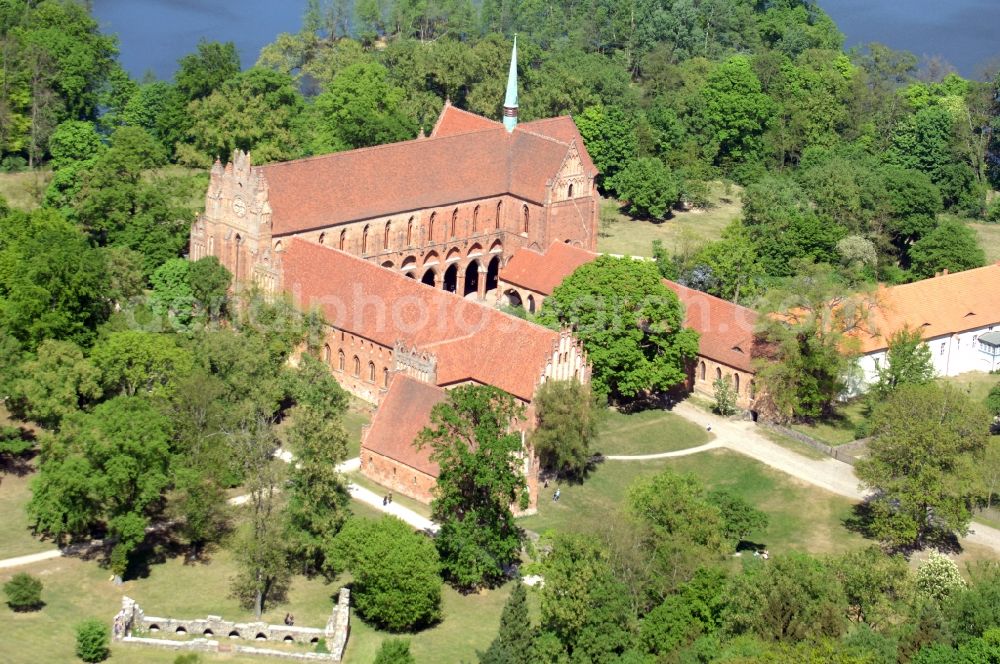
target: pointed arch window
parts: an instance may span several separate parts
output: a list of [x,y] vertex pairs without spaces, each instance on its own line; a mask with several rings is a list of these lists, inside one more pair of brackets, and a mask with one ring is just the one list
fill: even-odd
[[414,218],[411,216],[408,221],[406,235],[406,240],[407,246],[412,246],[413,242],[413,237],[412,239],[413,231],[413,224]]
[[428,231],[428,242],[434,242],[434,229],[436,218],[436,212],[432,212],[429,220]]
[[325,244],[326,235],[324,231],[319,235],[318,242],[321,245]]
[[740,377],[738,373],[734,375],[734,389],[737,396],[740,392]]
[[450,235],[453,239],[456,235],[457,227],[458,212],[458,208],[455,208],[452,215],[451,220],[450,231]]
[[383,249],[388,250],[390,247],[391,223],[391,220],[386,223],[384,231],[383,245]]
[[479,207],[480,206],[476,205],[473,212],[472,225],[472,232],[477,234],[478,230],[478,223]]
[[354,355],[353,360],[353,370],[354,376],[358,377],[360,374],[360,369],[361,365],[359,357]]
[[362,254],[368,254],[368,246],[369,226],[366,225],[363,230],[362,245]]
[[324,347],[323,358],[325,363],[329,365],[331,361],[332,352],[329,344],[325,344]]
[[567,198],[573,198],[574,191],[574,187],[572,183],[571,182],[568,186],[567,194]]
[[345,354],[341,349],[338,353],[338,367],[341,372],[345,371]]
[[529,231],[529,209],[527,205],[524,205],[522,209],[523,219],[523,233],[527,234]]
[[375,382],[376,368],[374,362],[368,362],[368,380],[373,383]]
[[502,201],[497,202],[496,212],[495,229],[499,230],[501,227],[502,205]]
[[347,236],[346,230],[342,230],[340,234],[339,243],[338,247],[341,251],[345,250],[346,244],[346,234]]
[[383,368],[383,387],[388,387],[389,381],[389,372],[388,368]]

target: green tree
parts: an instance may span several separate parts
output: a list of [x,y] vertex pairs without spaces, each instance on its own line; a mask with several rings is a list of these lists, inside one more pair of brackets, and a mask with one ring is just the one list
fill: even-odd
[[100,373],[90,360],[85,358],[81,349],[70,341],[45,340],[41,343],[36,354],[22,363],[10,383],[9,406],[16,415],[33,420],[46,427],[57,428],[62,419],[77,412],[79,408],[101,396]]
[[328,557],[336,559],[351,573],[354,580],[352,598],[360,615],[367,621],[395,632],[415,629],[432,624],[442,617],[440,606],[442,584],[438,554],[432,541],[397,518],[387,515],[376,521],[354,518],[345,523]]
[[539,457],[542,467],[561,475],[580,478],[586,473],[590,459],[590,447],[596,435],[600,407],[591,392],[589,385],[575,380],[560,381],[550,380],[541,386],[535,398],[537,425],[530,441]]
[[753,532],[760,532],[767,528],[769,521],[767,513],[757,509],[746,500],[726,489],[716,489],[706,494],[706,501],[719,509],[722,522],[722,532],[734,551],[738,545]]
[[0,325],[32,350],[45,339],[65,339],[85,346],[92,340],[95,328],[108,316],[108,304],[106,300],[107,278],[101,255],[90,246],[83,235],[54,211],[41,209],[30,214],[15,212],[0,218]]
[[419,434],[418,446],[430,446],[432,459],[440,468],[432,507],[432,517],[440,526],[436,541],[445,577],[460,588],[497,585],[504,577],[504,568],[516,560],[521,544],[522,533],[514,521],[511,507],[515,506],[525,509],[528,503],[526,480],[521,469],[523,451],[520,434],[512,428],[523,415],[523,410],[509,394],[490,386],[462,386],[449,391],[447,400],[434,406],[431,413],[431,424]]
[[389,82],[387,69],[379,63],[370,62],[354,64],[337,73],[330,83],[328,89],[318,96],[313,104],[315,135],[312,148],[315,154],[384,144],[412,138],[416,133],[416,122],[403,111],[403,90]]
[[109,281],[108,299],[112,302],[115,308],[125,308],[131,300],[142,294],[146,285],[146,279],[144,273],[144,257],[139,253],[127,247],[121,246],[103,248],[102,252]]
[[7,597],[7,604],[13,610],[19,612],[39,610],[44,604],[40,596],[44,585],[40,580],[26,573],[17,573],[2,586]]
[[99,619],[88,619],[76,625],[76,654],[83,662],[94,663],[103,661],[110,656],[109,644],[110,640],[108,626]]
[[297,125],[305,104],[290,76],[256,66],[227,80],[207,97],[193,101],[188,108],[191,123],[184,144],[178,147],[178,160],[188,164],[207,167],[215,157],[228,157],[236,149],[252,152],[256,164],[293,159],[303,154]]
[[785,554],[767,561],[759,560],[750,561],[743,575],[735,577],[729,591],[729,604],[726,611],[725,628],[731,634],[753,633],[765,641],[791,643],[803,640],[839,636],[845,631],[844,610],[846,603],[842,587],[837,579],[823,562],[803,554]]
[[290,411],[291,423],[287,432],[289,445],[294,454],[294,462],[289,470],[288,502],[285,509],[289,548],[305,565],[307,571],[321,568],[324,564],[323,555],[343,524],[348,513],[349,496],[346,485],[336,467],[347,458],[348,437],[342,422],[343,411],[329,414],[303,403]]
[[637,146],[634,122],[620,106],[589,106],[573,118],[582,137],[588,153],[606,183],[636,158]]
[[531,624],[527,602],[527,594],[524,583],[519,579],[515,579],[511,593],[501,614],[499,632],[485,652],[479,654],[479,664],[530,664],[533,660],[533,648],[534,630]]
[[760,160],[763,155],[763,136],[770,123],[775,110],[772,100],[762,92],[760,81],[754,71],[750,59],[739,54],[728,59],[709,75],[707,82],[701,93],[701,108],[697,122],[707,140],[706,155],[720,165],[736,165]]
[[124,576],[132,553],[145,538],[145,530],[160,504],[168,484],[170,423],[145,400],[137,397],[116,397],[97,406],[92,413],[76,415],[64,422],[59,434],[43,440],[39,473],[33,484],[33,493],[27,509],[36,530],[58,539],[83,536],[101,521],[107,524],[109,538],[116,543],[110,554],[110,565],[115,575]]
[[863,323],[867,317],[870,306],[867,296],[850,294],[829,265],[801,265],[799,274],[769,292],[762,308],[765,315],[761,316],[757,331],[766,351],[763,357],[756,359],[758,377],[765,387],[762,399],[758,399],[757,406],[770,417],[783,420],[792,417],[822,417],[830,414],[837,398],[843,393],[855,343],[846,333]]
[[171,326],[180,331],[185,331],[190,328],[194,315],[195,300],[190,275],[193,263],[181,258],[173,258],[160,265],[152,274],[150,280],[153,287],[151,302],[153,311],[170,322]]
[[868,456],[856,464],[856,471],[864,487],[876,492],[870,501],[871,519],[870,530],[874,536],[894,547],[923,543],[940,534],[963,534],[967,531],[975,495],[974,485],[977,466],[989,438],[989,418],[983,407],[951,387],[930,383],[922,385],[903,385],[872,413],[872,438]]
[[390,638],[383,641],[380,647],[373,664],[415,664],[416,661],[410,652],[410,642],[406,639]]
[[882,401],[898,386],[908,384],[924,384],[932,380],[935,374],[930,350],[919,331],[904,328],[894,333],[889,340],[885,367],[878,370],[878,382],[873,388],[873,393],[878,401]]
[[590,662],[611,661],[628,647],[636,626],[635,614],[628,602],[628,591],[614,576],[607,554],[595,541],[584,536],[559,534],[553,542],[551,551],[543,560],[541,570],[546,582],[541,591],[541,627],[543,643],[546,635],[553,637],[562,653],[560,660],[568,655],[573,661]]
[[174,76],[174,82],[177,89],[187,100],[203,99],[221,87],[223,83],[239,74],[241,67],[238,52],[233,42],[222,43],[200,39],[195,52],[185,55],[178,62],[178,68]]
[[644,392],[669,389],[684,380],[686,363],[697,354],[697,333],[683,327],[683,308],[675,294],[662,283],[655,264],[624,258],[601,256],[594,261],[580,267],[557,287],[545,302],[538,320],[550,326],[571,326],[583,345],[593,366],[593,383],[595,391],[629,399]]
[[174,335],[143,332],[131,330],[111,333],[95,344],[91,356],[92,361],[101,374],[101,383],[106,394],[120,394],[133,397],[138,394],[163,395],[171,391],[178,380],[192,370],[194,359],[190,350],[181,344]]
[[1000,624],[1000,567],[993,561],[969,567],[970,583],[965,587],[952,587],[953,594],[945,605],[947,620],[956,641],[960,642],[983,635]]
[[100,155],[105,147],[93,123],[84,121],[69,120],[60,124],[49,138],[49,150],[51,157],[50,165],[56,170],[71,165],[76,162],[92,160]]
[[188,273],[188,280],[195,303],[198,311],[214,319],[223,313],[226,309],[227,293],[232,280],[232,275],[219,261],[216,256],[207,256],[192,263]]
[[625,201],[629,214],[642,218],[663,219],[680,198],[680,183],[665,164],[657,158],[644,157],[629,161],[613,178],[606,180],[607,185],[614,190],[619,198]]
[[944,220],[933,230],[910,246],[908,252],[912,275],[917,278],[928,278],[944,270],[956,272],[983,266],[985,262],[985,255],[979,244],[974,230],[958,220]]
[[874,629],[888,628],[899,617],[905,614],[905,605],[912,597],[912,581],[907,562],[901,555],[886,555],[879,547],[872,546],[847,553],[831,561],[832,568],[844,589],[848,607],[847,618],[853,622],[867,625]]
[[752,302],[762,290],[762,283],[766,276],[755,245],[743,224],[737,219],[724,229],[720,240],[705,245],[694,257],[695,269],[702,266],[709,271],[710,277],[705,290],[711,294],[738,304]]
[[654,596],[663,596],[691,578],[697,568],[705,564],[706,559],[718,558],[737,542],[729,542],[721,509],[707,500],[704,488],[692,474],[682,475],[669,471],[664,471],[649,479],[638,482],[629,489],[627,504],[629,513],[639,526],[642,545],[648,553],[649,580],[645,591]]
[[273,453],[277,446],[273,420],[268,414],[252,410],[243,416],[233,431],[227,433],[232,460],[248,491],[249,526],[242,533],[236,548],[237,573],[231,580],[232,595],[246,608],[252,609],[259,620],[268,602],[282,600],[286,595],[291,576],[285,531],[278,495],[284,480],[281,467],[273,461]]

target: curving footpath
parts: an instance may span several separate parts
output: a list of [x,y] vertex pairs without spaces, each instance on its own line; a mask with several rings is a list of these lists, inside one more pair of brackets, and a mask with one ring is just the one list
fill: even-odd
[[[802,481],[854,500],[862,500],[867,495],[861,490],[859,481],[852,466],[832,458],[812,459],[780,446],[761,434],[754,423],[746,421],[733,421],[704,411],[686,402],[681,402],[674,407],[673,412],[705,428],[710,427],[716,438],[709,443],[685,450],[648,455],[626,456],[606,456],[607,460],[624,461],[638,461],[690,455],[717,448],[726,448],[752,458]],[[1000,554],[1000,530],[972,521],[969,534],[961,541],[987,547]]]

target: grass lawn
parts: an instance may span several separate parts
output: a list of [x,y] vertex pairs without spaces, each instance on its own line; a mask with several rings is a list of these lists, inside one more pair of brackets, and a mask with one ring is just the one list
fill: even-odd
[[50,170],[13,173],[0,173],[0,197],[4,198],[11,207],[27,210],[31,210],[39,206],[52,175]]
[[979,403],[983,403],[992,387],[1000,383],[1000,375],[986,373],[984,372],[968,372],[952,377],[944,377],[937,379],[943,382],[950,384],[954,387],[966,393],[973,400]]
[[1000,260],[1000,224],[994,223],[970,222],[967,224],[974,229],[977,235],[980,245],[983,249],[986,255],[987,262],[992,263]]
[[848,404],[838,407],[836,415],[830,419],[808,423],[797,423],[790,425],[794,429],[830,445],[835,446],[851,442],[856,439],[855,432],[857,425],[864,421],[866,406],[863,399],[856,399]]
[[344,416],[344,425],[349,436],[348,449],[348,458],[353,458],[359,456],[362,427],[370,423],[372,414],[370,405],[356,398],[352,397],[347,410]]
[[727,450],[714,450],[685,457],[643,462],[608,461],[599,466],[582,485],[563,485],[560,502],[551,502],[553,487],[543,493],[539,502],[539,514],[519,519],[522,526],[540,532],[550,529],[581,532],[596,532],[618,517],[629,486],[637,480],[649,477],[666,469],[693,473],[710,488],[727,487],[770,515],[770,525],[761,532],[751,534],[750,539],[766,546],[773,552],[796,550],[818,554],[839,552],[862,546],[865,540],[844,527],[842,521],[851,511],[852,501],[795,480],[756,461]]
[[31,496],[29,486],[34,473],[23,476],[8,474],[0,474],[0,559],[20,556],[49,550],[55,546],[52,542],[39,540],[32,535],[29,529],[29,522],[25,507]]
[[606,455],[639,455],[673,451],[697,446],[708,442],[713,436],[698,426],[671,412],[662,410],[649,410],[631,414],[625,414],[609,409],[605,415],[593,447],[594,451]]
[[602,212],[605,207],[609,208],[603,215],[612,215],[615,221],[609,224],[603,224],[598,239],[598,251],[635,256],[651,256],[653,240],[660,239],[670,253],[686,253],[701,245],[719,238],[723,229],[741,214],[740,188],[734,184],[727,194],[721,181],[711,184],[710,200],[714,203],[706,209],[674,212],[670,219],[660,222],[636,220],[616,210],[617,204],[612,200],[602,200]]

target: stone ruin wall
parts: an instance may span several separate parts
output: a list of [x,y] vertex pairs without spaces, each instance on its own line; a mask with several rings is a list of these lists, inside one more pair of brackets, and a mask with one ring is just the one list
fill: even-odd
[[[113,634],[116,642],[151,646],[174,650],[184,650],[202,652],[228,652],[304,661],[341,662],[345,650],[350,629],[349,620],[350,590],[342,587],[335,606],[324,628],[272,625],[262,622],[239,622],[227,621],[218,616],[209,616],[204,619],[188,619],[147,616],[135,601],[123,596],[122,609],[113,621]],[[314,646],[322,637],[330,653],[296,652],[232,643],[240,640],[262,642],[296,643]],[[153,636],[158,633],[197,636],[193,639],[175,640]]]

